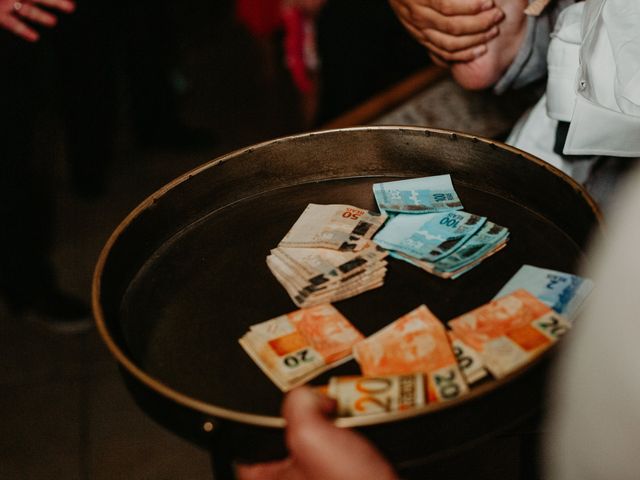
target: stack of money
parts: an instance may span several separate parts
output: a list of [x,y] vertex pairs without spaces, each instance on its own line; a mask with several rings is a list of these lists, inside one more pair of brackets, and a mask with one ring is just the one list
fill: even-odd
[[306,382],[325,371],[352,359],[352,346],[362,340],[363,336],[342,314],[331,305],[326,304],[298,310],[252,326],[249,331],[239,340],[240,345],[269,378],[283,391],[287,391]]
[[567,273],[537,267],[529,265],[523,265],[518,271],[498,293],[494,298],[500,298],[518,289],[525,289],[556,312],[564,316],[572,323],[578,315],[587,297],[593,288],[593,284],[591,280]]
[[478,352],[488,370],[497,378],[501,378],[513,372],[532,360],[555,343],[570,327],[569,321],[557,313],[526,290],[520,289],[447,322],[456,337],[474,351]]
[[508,239],[509,231],[483,217],[460,211],[462,204],[452,185],[449,174],[438,176],[376,184],[373,189],[379,208],[393,217],[374,239],[377,244],[390,251],[392,256],[417,266],[428,272],[443,278],[455,279],[504,247]]
[[[338,416],[351,416],[388,413],[408,410],[431,403],[452,400],[468,392],[469,386],[486,378],[490,372],[496,378],[503,378],[530,362],[554,344],[570,327],[570,321],[526,290],[518,289],[448,322],[449,331],[424,304],[366,338],[330,304],[304,308],[253,326],[238,342],[271,380],[284,391],[307,382],[321,373],[354,357],[360,366],[361,376],[331,377],[328,386],[316,388],[336,400]],[[554,271],[555,284],[569,275]],[[531,270],[539,276],[542,269]],[[581,293],[586,296],[586,290],[576,289]]]
[[426,306],[422,305],[354,346],[354,356],[365,377],[395,375],[420,374],[424,376],[427,403],[449,400],[466,393],[468,389],[448,340],[444,325],[430,312]]
[[388,253],[369,240],[386,220],[387,215],[371,212],[348,205],[324,205],[310,204],[279,244],[267,258],[267,265],[297,306],[304,307],[338,301],[381,286],[386,272],[386,257]]
[[484,217],[461,211],[429,214],[411,215],[399,215],[391,219],[387,224],[373,239],[378,245],[390,251],[393,257],[406,261],[442,278],[454,279],[478,265],[482,261],[504,248],[508,239],[509,233],[507,229],[489,221]]

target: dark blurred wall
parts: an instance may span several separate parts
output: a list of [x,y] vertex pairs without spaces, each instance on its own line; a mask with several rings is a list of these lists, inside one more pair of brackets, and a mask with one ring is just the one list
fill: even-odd
[[429,60],[425,50],[407,34],[396,18],[386,0],[329,0],[319,16],[317,26],[319,55],[321,59],[321,96],[318,115],[318,125],[328,121],[428,64]]

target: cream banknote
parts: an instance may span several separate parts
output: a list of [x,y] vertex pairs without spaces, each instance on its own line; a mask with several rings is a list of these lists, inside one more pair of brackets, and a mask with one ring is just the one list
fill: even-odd
[[368,245],[367,239],[371,238],[387,219],[387,215],[372,212],[352,206],[338,204],[328,205],[309,204],[278,246],[283,247],[300,247],[323,248],[346,251],[356,251],[360,250]]
[[368,269],[353,271],[347,276],[336,278],[326,282],[320,282],[310,283],[303,279],[286,263],[274,255],[269,255],[267,259],[267,264],[273,274],[285,289],[296,305],[301,306],[309,306],[324,303],[330,303],[349,298],[365,291],[382,286],[386,272],[386,261],[382,260],[370,265]]
[[390,413],[409,410],[425,405],[427,401],[426,381],[421,373],[414,374],[372,377],[353,376],[331,377],[326,394],[337,401],[337,415],[343,417]]
[[473,384],[487,377],[488,373],[485,367],[481,354],[459,338],[455,332],[449,330],[447,333],[455,356],[462,373],[466,381],[469,385]]
[[345,278],[364,270],[372,269],[382,261],[389,253],[370,242],[361,250],[357,252],[332,250],[323,248],[298,248],[280,247],[271,250],[271,254],[286,264],[306,283],[320,285]]

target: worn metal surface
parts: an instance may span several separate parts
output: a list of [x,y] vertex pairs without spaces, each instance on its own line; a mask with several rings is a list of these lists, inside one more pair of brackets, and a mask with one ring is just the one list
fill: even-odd
[[[217,433],[224,432],[234,456],[251,460],[266,458],[282,452],[280,406],[282,394],[241,349],[237,340],[250,326],[296,308],[265,265],[265,256],[274,248],[308,203],[346,203],[375,210],[371,184],[380,181],[449,173],[467,211],[483,215],[511,230],[511,240],[505,249],[456,281],[441,280],[403,262],[391,261],[384,287],[335,304],[366,336],[424,302],[444,322],[489,300],[523,263],[572,272],[586,259],[583,252],[591,231],[601,220],[596,206],[578,185],[539,160],[495,142],[453,132],[407,127],[371,127],[311,133],[272,141],[227,155],[181,177],[146,200],[121,223],[104,248],[95,273],[93,294],[94,310],[103,339],[121,365],[140,405],[163,424],[203,445]],[[541,401],[547,358],[504,380],[486,382],[457,402],[385,418],[367,417],[339,420],[338,425],[362,427],[395,461],[410,461],[421,455],[440,451],[508,427],[528,413]],[[331,374],[357,373],[357,364],[350,362],[314,380],[316,384],[325,382]]]

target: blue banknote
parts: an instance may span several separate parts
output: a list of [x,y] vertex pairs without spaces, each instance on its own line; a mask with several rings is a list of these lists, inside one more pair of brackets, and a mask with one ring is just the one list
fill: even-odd
[[430,214],[400,215],[390,219],[374,238],[375,243],[386,249],[397,251],[428,262],[434,262],[454,252],[461,246],[485,224],[487,218],[465,212],[457,211]]
[[507,239],[509,232],[507,228],[498,225],[490,221],[486,221],[482,228],[475,233],[470,239],[459,248],[451,254],[434,263],[434,268],[439,271],[446,272],[450,272],[455,271],[475,262],[488,254]]
[[579,312],[582,305],[593,288],[593,284],[591,280],[567,273],[537,267],[529,265],[523,265],[518,271],[497,294],[495,298],[501,297],[521,288],[526,289],[544,303],[548,305],[555,311],[563,315],[571,321],[575,319]]
[[455,210],[461,210],[463,206],[456,192],[453,187],[451,178],[449,174],[374,184],[373,189],[374,195],[380,211],[399,213],[434,213]]

